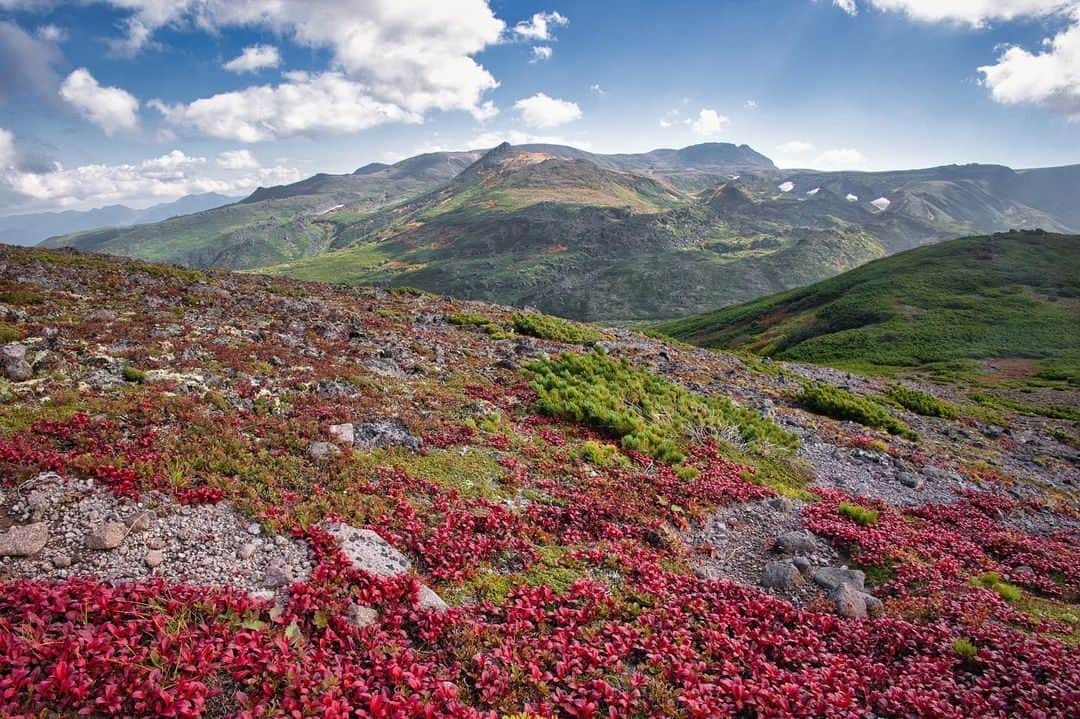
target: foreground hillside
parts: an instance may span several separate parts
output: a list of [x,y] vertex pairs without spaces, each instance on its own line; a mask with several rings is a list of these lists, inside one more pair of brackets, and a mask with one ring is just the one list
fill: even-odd
[[1033,232],[1018,232],[962,239],[901,253],[801,289],[659,326],[665,334],[706,347],[749,350],[762,355],[872,372],[916,371],[944,376],[979,376],[989,379],[1065,381],[1075,386],[1080,384],[1080,237]]
[[528,307],[579,320],[656,320],[699,313],[809,284],[896,252],[965,235],[1027,227],[1080,231],[1080,167],[1019,171],[991,165],[950,166],[898,172],[845,172],[783,171],[749,147],[710,142],[682,149],[605,156],[557,145],[500,146],[486,152],[432,153],[391,165],[371,165],[346,176],[319,175],[293,185],[260,189],[243,203],[143,227],[54,238],[47,244],[206,268],[251,269],[300,279],[381,286],[410,286],[455,297]]
[[1071,717],[1080,695],[1080,528],[1076,423],[978,406],[948,386],[927,390],[800,365],[766,364],[608,330],[410,291],[331,287],[263,276],[203,272],[65,252],[0,248],[0,324],[4,375],[0,408],[0,714],[5,716],[634,717]]

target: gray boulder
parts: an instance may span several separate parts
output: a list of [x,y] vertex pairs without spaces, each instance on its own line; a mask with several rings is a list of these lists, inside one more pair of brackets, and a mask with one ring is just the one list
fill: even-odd
[[833,603],[839,615],[852,618],[863,618],[867,616],[866,595],[850,583],[842,582],[830,591],[829,598]]
[[788,591],[803,584],[803,576],[797,567],[791,561],[774,561],[766,564],[764,568],[761,583],[763,587]]
[[865,587],[865,574],[861,571],[838,567],[822,567],[814,572],[813,578],[816,583],[830,590],[834,590],[842,584],[849,584],[861,592]]
[[100,550],[110,550],[120,546],[128,534],[128,529],[125,524],[118,522],[106,522],[91,529],[85,536],[85,544],[89,549]]
[[355,568],[383,577],[392,577],[409,571],[412,563],[403,554],[372,530],[357,528],[341,523],[329,525],[327,529],[341,544],[342,550]]
[[39,553],[45,546],[49,537],[48,523],[43,522],[12,526],[6,531],[0,534],[0,556],[29,556]]
[[407,429],[399,421],[376,421],[372,422],[353,424],[354,436],[353,446],[364,451],[371,451],[375,449],[399,446],[415,451],[419,450],[423,444],[422,439],[409,433]]
[[788,554],[811,554],[818,550],[816,538],[811,533],[802,531],[789,531],[779,536],[776,543],[779,550]]

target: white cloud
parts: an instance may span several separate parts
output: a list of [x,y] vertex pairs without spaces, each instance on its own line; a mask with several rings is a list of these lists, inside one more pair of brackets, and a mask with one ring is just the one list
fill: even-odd
[[673,109],[664,114],[659,121],[660,128],[669,128],[676,124],[680,115],[680,111],[677,109]]
[[233,170],[256,169],[260,167],[260,164],[250,151],[245,149],[226,151],[219,153],[216,159],[217,165],[225,169]]
[[597,95],[605,95],[606,91],[597,83],[593,83],[590,87],[591,92]]
[[530,144],[547,144],[566,145],[587,150],[592,146],[588,141],[553,135],[540,135],[514,130],[508,130],[504,131],[494,130],[477,135],[467,142],[466,146],[470,148],[492,148],[504,142],[508,142],[513,145]]
[[[1077,0],[867,0],[868,4],[880,10],[902,12],[917,20],[932,22],[946,21],[981,27],[992,21],[1008,21],[1024,17],[1047,17],[1071,12],[1077,8]],[[846,10],[853,13],[855,0],[836,0],[836,4]]]
[[744,103],[744,108],[750,110],[756,110],[759,106],[757,101],[753,99],[747,99]]
[[995,64],[979,67],[983,84],[990,90],[991,96],[997,102],[1007,104],[1033,103],[1064,115],[1072,121],[1080,122],[1080,9],[1077,9],[1077,22],[1045,43],[1045,51],[1034,53],[1016,46],[1010,47],[1002,53]]
[[537,12],[528,20],[517,23],[513,29],[514,35],[521,39],[533,41],[547,41],[553,39],[552,31],[555,26],[566,26],[570,21],[558,12]]
[[802,154],[813,151],[817,148],[812,143],[799,140],[792,140],[777,146],[777,150],[786,154]]
[[101,86],[86,68],[79,68],[72,72],[60,86],[59,94],[67,102],[76,108],[87,119],[100,126],[108,136],[119,130],[132,130],[137,127],[139,102],[134,96],[120,88]]
[[718,136],[729,122],[729,118],[719,114],[714,109],[702,108],[699,113],[696,119],[691,123],[690,127],[695,134],[703,138],[712,138]]
[[[486,0],[278,0],[270,3],[257,0],[102,0],[131,15],[126,19],[127,36],[117,49],[134,53],[151,44],[155,31],[167,26],[184,30],[196,28],[211,32],[224,28],[266,29],[306,47],[330,50],[333,71],[356,84],[348,90],[349,104],[376,109],[366,114],[369,120],[380,118],[414,120],[429,110],[465,110],[479,118],[490,117],[496,110],[482,95],[498,85],[493,76],[472,58],[486,47],[499,42],[506,24],[495,16]],[[365,123],[299,122],[299,126],[339,128],[371,125]],[[295,106],[289,109],[301,115],[311,112],[311,107]],[[546,14],[542,27],[549,28],[556,14]],[[273,136],[271,130],[248,135]],[[225,118],[221,124],[239,124]],[[530,24],[538,32],[540,25]]]
[[549,97],[543,93],[539,92],[530,97],[521,99],[514,104],[514,108],[518,110],[525,125],[531,128],[546,128],[564,124],[580,119],[583,115],[577,103]]
[[828,170],[844,170],[861,168],[867,160],[858,150],[851,148],[840,148],[826,151],[819,155],[812,165],[815,169]]
[[54,24],[47,24],[37,28],[37,34],[39,38],[51,43],[59,43],[63,42],[67,39],[68,35],[66,30]]
[[850,15],[856,15],[858,11],[855,0],[833,0],[834,5]]
[[13,133],[0,127],[0,170],[6,169],[14,166],[16,162],[16,153]]
[[246,47],[239,56],[223,64],[223,69],[236,73],[255,72],[263,68],[277,67],[281,61],[278,49],[271,45],[260,44]]
[[143,204],[174,199],[193,193],[214,192],[230,195],[251,191],[258,186],[297,181],[302,176],[298,170],[281,165],[228,176],[214,176],[202,171],[208,165],[205,157],[189,156],[178,149],[169,153],[137,163],[112,165],[92,164],[68,169],[58,164],[50,173],[35,173],[12,171],[2,175],[4,183],[17,193],[51,207],[92,207],[115,203]]
[[206,136],[243,142],[255,142],[289,137],[355,132],[388,122],[420,123],[423,117],[392,103],[378,101],[369,95],[365,86],[337,73],[308,76],[302,73],[291,73],[289,82],[278,85],[254,86],[197,100],[189,104],[168,105],[155,99],[148,104],[161,112],[170,123],[190,128]]
[[553,51],[551,47],[547,46],[533,46],[531,49],[532,58],[530,59],[530,63],[535,63],[548,60],[552,57]]

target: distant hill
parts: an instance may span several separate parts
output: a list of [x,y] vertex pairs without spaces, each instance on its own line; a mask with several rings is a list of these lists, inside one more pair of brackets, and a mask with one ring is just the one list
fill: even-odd
[[977,374],[987,377],[1031,377],[1080,383],[1080,236],[1027,232],[1013,232],[950,241],[897,254],[810,286],[690,318],[661,324],[656,328],[667,335],[705,347],[746,350],[781,359],[817,363],[875,373],[914,370],[944,374]]
[[502,145],[489,151],[427,153],[390,165],[372,163],[346,175],[319,174],[294,184],[258,190],[239,203],[162,223],[53,238],[48,244],[195,266],[257,270],[315,280],[388,286],[407,285],[469,299],[536,307],[553,314],[584,320],[657,320],[699,313],[808,284],[897,252],[958,237],[1022,228],[1080,233],[1080,167],[1019,171],[992,165],[947,166],[900,172],[825,172],[778,169],[768,158],[744,145],[709,143],[637,154],[603,155],[558,145]]
[[121,205],[112,205],[85,211],[46,212],[15,215],[0,217],[0,243],[16,245],[34,245],[52,236],[109,227],[116,227],[157,222],[171,217],[193,213],[227,204],[236,199],[215,193],[206,193],[186,196],[172,202],[158,204],[141,210]]

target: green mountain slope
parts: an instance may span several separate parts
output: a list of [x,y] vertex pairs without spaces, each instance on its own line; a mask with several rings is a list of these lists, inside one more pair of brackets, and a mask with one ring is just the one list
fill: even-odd
[[1080,237],[1036,232],[1014,232],[954,240],[897,254],[810,286],[691,318],[658,325],[664,334],[707,347],[749,350],[762,355],[878,373],[908,370],[1059,379],[1080,384]]
[[350,175],[320,174],[290,185],[259,189],[241,202],[152,224],[85,232],[51,238],[41,245],[45,247],[72,247],[83,250],[196,266],[244,269],[296,259],[325,251],[335,234],[334,224],[326,221],[327,212],[348,208],[342,215],[354,219],[380,208],[429,191],[447,182],[481,155],[478,151],[421,155],[390,166],[367,166]]

